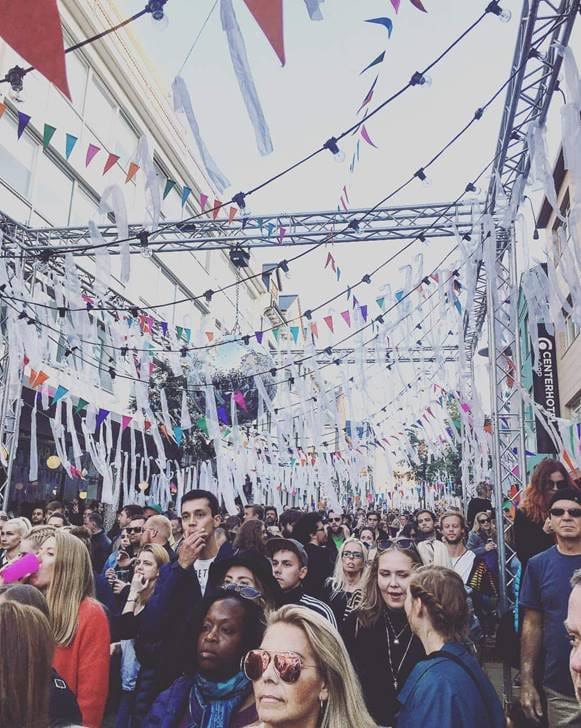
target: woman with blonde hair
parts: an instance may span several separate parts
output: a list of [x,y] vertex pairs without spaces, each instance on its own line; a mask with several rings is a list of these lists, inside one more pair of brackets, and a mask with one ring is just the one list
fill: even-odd
[[377,728],[366,708],[360,686],[340,636],[327,620],[311,610],[296,605],[286,605],[271,615],[260,648],[247,652],[243,663],[245,674],[253,683],[254,694],[261,728],[293,727],[310,728]]
[[378,553],[367,572],[363,588],[363,597],[359,608],[351,612],[341,627],[341,631],[347,650],[360,681],[368,710],[376,722],[382,726],[393,726],[398,709],[397,696],[400,689],[414,666],[425,655],[421,642],[411,632],[404,609],[404,604],[408,585],[416,568],[421,565],[419,554],[410,539],[387,539],[378,541]]
[[494,688],[465,644],[468,628],[469,609],[463,580],[455,571],[440,566],[426,566],[417,570],[409,584],[405,607],[411,629],[421,640],[427,656],[414,667],[399,695],[399,701],[402,706],[397,723],[398,728],[410,728],[423,725],[450,726],[457,728],[504,728],[506,723],[503,710]]
[[338,625],[341,625],[350,612],[359,605],[362,595],[362,584],[368,553],[367,549],[359,539],[350,536],[339,548],[333,575],[326,580],[323,590],[323,600],[332,608]]
[[161,567],[169,562],[169,555],[164,546],[157,544],[147,544],[139,552],[135,561],[133,578],[130,585],[126,585],[121,598],[126,597],[122,615],[113,619],[113,630],[115,638],[121,641],[121,682],[122,694],[117,716],[116,727],[121,728],[129,728],[134,725],[138,724],[155,696],[149,695],[149,688],[155,683],[153,679],[156,666],[156,649],[148,650],[148,645],[140,652],[148,664],[141,665],[137,655],[135,641],[139,634],[141,613],[146,609],[155,589]]
[[108,691],[110,638],[108,621],[102,606],[93,598],[94,592],[93,574],[88,550],[82,542],[62,529],[57,530],[42,543],[39,553],[40,569],[30,579],[30,583],[42,591],[47,598],[53,635],[56,645],[53,665],[76,696],[83,718],[83,724],[89,728],[98,728],[102,722]]
[[33,527],[27,535],[22,541],[21,548],[21,553],[31,553],[38,554],[42,545],[50,536],[54,535],[56,529],[54,526],[46,525],[38,525]]
[[0,728],[46,728],[50,724],[49,715],[49,687],[52,676],[51,665],[53,650],[53,641],[50,626],[43,613],[34,607],[13,602],[2,602],[0,606],[0,693]]
[[27,536],[31,529],[30,521],[27,518],[21,517],[9,519],[1,524],[0,531],[0,568],[4,567],[19,558],[21,554],[21,544],[23,539]]

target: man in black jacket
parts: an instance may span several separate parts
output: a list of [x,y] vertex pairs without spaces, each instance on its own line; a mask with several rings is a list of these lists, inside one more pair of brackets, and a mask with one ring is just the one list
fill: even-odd
[[103,530],[103,520],[100,514],[93,510],[87,517],[86,521],[86,525],[91,533],[91,557],[93,568],[96,573],[101,573],[104,565],[112,549],[112,543]]
[[304,545],[308,558],[308,572],[303,583],[304,590],[306,594],[319,599],[323,597],[323,587],[326,579],[333,574],[336,551],[331,551],[327,546],[327,533],[322,521],[320,513],[316,512],[303,515],[294,526],[293,537]]

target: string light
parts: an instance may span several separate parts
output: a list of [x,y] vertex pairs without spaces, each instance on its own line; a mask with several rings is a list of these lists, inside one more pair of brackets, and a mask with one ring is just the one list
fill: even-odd
[[432,83],[431,75],[417,71],[416,71],[411,78],[409,82],[410,86],[423,86],[430,87]]
[[27,71],[20,66],[16,65],[7,72],[6,78],[11,88],[10,96],[14,101],[21,102],[24,100],[23,95],[23,86],[24,88],[23,80]]
[[153,254],[152,250],[149,246],[149,231],[143,230],[138,233],[138,238],[140,242],[141,246],[141,253],[144,258],[151,258]]
[[345,153],[340,149],[338,145],[338,141],[336,137],[332,137],[327,140],[323,146],[326,149],[332,153],[334,160],[338,163],[343,163],[345,160]]
[[503,9],[499,4],[498,0],[492,0],[487,7],[485,12],[490,13],[498,17],[500,21],[506,23],[510,21],[512,16],[511,11],[507,9]]

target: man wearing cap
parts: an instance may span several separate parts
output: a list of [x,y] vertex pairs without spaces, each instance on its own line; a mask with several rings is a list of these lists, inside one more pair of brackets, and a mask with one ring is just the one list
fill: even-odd
[[571,591],[570,581],[575,571],[581,567],[581,492],[574,489],[563,489],[556,492],[551,499],[549,511],[551,528],[556,538],[556,545],[532,557],[527,564],[519,603],[525,610],[521,642],[521,703],[527,718],[538,722],[544,714],[541,699],[534,681],[535,669],[544,664],[542,684],[547,700],[547,714],[549,728],[581,725],[581,709],[575,698],[575,693],[569,670],[570,645],[565,625],[569,595]]
[[302,583],[308,572],[308,555],[303,545],[295,539],[273,538],[267,542],[267,552],[272,562],[273,575],[282,590],[282,604],[296,604],[313,610],[328,620],[333,626],[337,627],[335,617],[330,607],[320,600],[305,594]]

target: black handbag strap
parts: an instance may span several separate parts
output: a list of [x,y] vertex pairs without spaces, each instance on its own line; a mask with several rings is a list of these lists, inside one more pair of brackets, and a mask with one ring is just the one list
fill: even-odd
[[452,660],[455,663],[468,675],[474,683],[479,693],[483,703],[489,716],[491,726],[494,726],[494,717],[490,706],[477,677],[467,664],[466,665],[462,659],[454,653],[442,650],[439,650],[426,656],[426,660],[441,658]]

